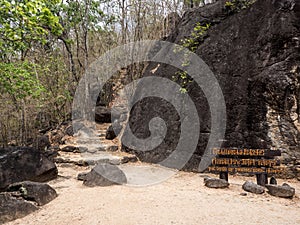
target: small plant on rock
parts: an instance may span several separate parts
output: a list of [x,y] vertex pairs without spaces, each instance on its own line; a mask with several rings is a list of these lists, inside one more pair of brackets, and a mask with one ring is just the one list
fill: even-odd
[[[174,50],[177,52],[181,52],[184,48],[188,49],[192,52],[195,52],[200,44],[204,41],[206,35],[208,30],[211,26],[211,24],[207,23],[203,25],[199,22],[197,22],[195,27],[194,27],[190,37],[181,40],[181,46]],[[181,87],[180,91],[183,93],[187,93],[187,84],[192,82],[194,80],[193,79],[189,77],[187,71],[183,70],[184,71],[179,71],[174,74],[176,75],[172,77],[174,81],[180,83]],[[184,57],[182,61],[182,66],[187,68],[190,64],[189,58],[190,54],[188,52],[184,52]]]
[[225,4],[225,10],[229,15],[232,14],[240,12],[242,10],[247,8],[255,2],[257,0],[230,0],[232,1],[227,1]]

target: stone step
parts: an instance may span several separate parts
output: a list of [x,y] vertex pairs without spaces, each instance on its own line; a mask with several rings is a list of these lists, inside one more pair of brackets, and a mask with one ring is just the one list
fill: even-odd
[[101,129],[103,130],[99,129],[97,130],[97,134],[101,134],[106,133],[106,132],[108,128],[106,129]]
[[59,154],[59,155],[55,160],[56,163],[71,163],[76,165],[83,166],[95,165],[101,163],[109,163],[115,165],[119,165],[130,162],[134,162],[138,161],[137,157],[133,155],[127,154],[113,154],[109,152],[100,152],[92,153],[88,152],[84,153],[74,153],[64,152]]

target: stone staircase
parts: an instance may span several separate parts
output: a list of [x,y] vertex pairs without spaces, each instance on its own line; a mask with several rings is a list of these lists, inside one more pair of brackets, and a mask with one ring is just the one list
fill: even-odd
[[[129,162],[134,162],[138,161],[137,156],[123,152],[121,152],[121,143],[119,139],[122,134],[122,131],[119,136],[113,140],[108,140],[105,138],[107,129],[112,123],[97,123],[93,129],[94,133],[90,136],[83,132],[79,132],[72,137],[70,136],[64,140],[65,144],[60,146],[59,145],[58,157],[54,160],[58,163],[71,163],[82,166],[93,165],[103,162],[107,162],[116,165],[123,164]],[[114,96],[113,100],[110,104],[109,108],[112,108],[112,111],[115,110],[120,113],[120,117],[117,122],[125,127],[128,117],[127,99],[128,91],[123,89],[127,78],[127,70],[121,70],[119,75],[114,80],[114,86],[113,88]],[[90,124],[83,122],[86,127],[91,127]]]
[[74,164],[80,166],[91,166],[95,165],[99,163],[108,163],[118,165],[130,162],[138,162],[137,156],[120,151],[120,142],[117,137],[113,140],[107,140],[105,137],[106,131],[111,124],[109,123],[105,123],[103,124],[96,124],[96,130],[94,135],[88,136],[84,133],[78,133],[73,136],[66,139],[64,145],[59,145],[58,155],[55,159],[55,163],[65,163]]

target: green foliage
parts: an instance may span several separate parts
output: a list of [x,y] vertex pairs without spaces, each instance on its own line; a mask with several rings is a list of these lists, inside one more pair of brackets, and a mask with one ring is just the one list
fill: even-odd
[[33,98],[38,98],[45,89],[40,83],[36,76],[36,72],[35,69],[37,65],[24,61],[26,62],[14,63],[0,63],[0,93],[7,93],[11,96],[16,100],[23,99],[31,95]]
[[181,39],[181,43],[183,47],[188,49],[193,52],[195,52],[200,43],[203,42],[203,41],[208,29],[209,29],[211,25],[209,23],[204,25],[201,25],[201,23],[197,22],[196,25],[193,30],[190,37],[182,40]]
[[17,0],[13,1],[9,0],[1,0],[0,3],[0,48],[2,60],[12,55],[16,55],[25,51],[31,47],[33,42],[45,43],[47,35],[51,32],[52,33],[58,35],[62,32],[62,28],[59,22],[59,18],[53,15],[53,14],[48,7],[49,4],[56,4],[60,1],[56,0],[47,1],[45,0]]
[[[176,48],[176,52],[179,52],[186,48],[193,52],[195,52],[200,44],[203,42],[208,30],[211,26],[211,24],[207,23],[208,24],[201,25],[201,23],[197,22],[195,27],[194,27],[192,32],[189,38],[184,38],[186,39],[181,40],[181,45],[177,50]],[[173,79],[181,84],[181,90],[182,94],[187,92],[186,86],[187,88],[187,84],[192,82],[193,81],[188,75],[187,71],[178,71],[173,78]],[[182,63],[183,68],[184,67],[188,67],[190,65],[189,58],[189,54],[185,51]]]
[[244,9],[248,8],[249,6],[255,2],[255,0],[233,0],[225,2],[225,9],[228,14],[233,14],[239,12]]

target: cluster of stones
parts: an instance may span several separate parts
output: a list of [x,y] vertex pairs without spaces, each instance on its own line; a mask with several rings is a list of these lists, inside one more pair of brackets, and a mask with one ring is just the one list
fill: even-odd
[[[256,194],[261,194],[265,193],[265,188],[267,189],[269,194],[273,196],[285,198],[292,198],[295,194],[295,189],[289,185],[285,183],[281,185],[273,184],[266,184],[265,187],[250,181],[246,181],[242,186],[242,189],[247,192],[250,192]],[[213,188],[228,188],[229,186],[229,182],[223,179],[219,179],[215,178],[205,177],[204,179],[204,183],[206,187]]]

